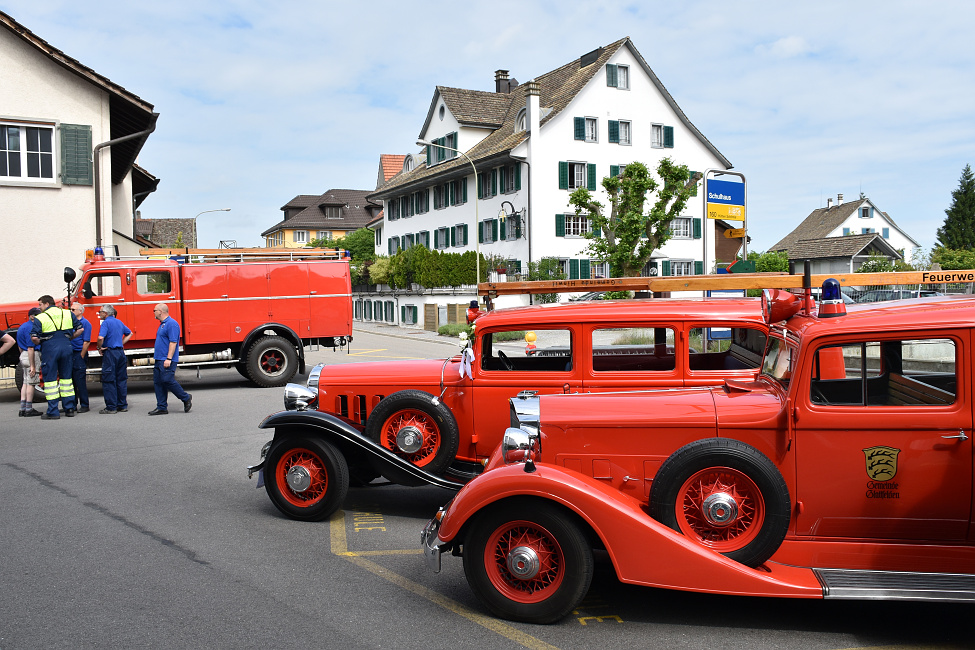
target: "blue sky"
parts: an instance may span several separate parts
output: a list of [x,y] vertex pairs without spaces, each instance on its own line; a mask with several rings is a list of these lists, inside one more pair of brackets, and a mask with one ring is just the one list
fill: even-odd
[[412,152],[436,84],[493,91],[493,71],[501,67],[523,82],[624,36],[629,36],[690,119],[748,180],[750,250],[766,250],[827,199],[843,192],[847,200],[866,194],[925,248],[931,247],[964,165],[975,162],[975,51],[972,46],[973,2],[869,2],[646,2],[608,6],[590,2],[506,1],[468,5],[451,2],[239,2],[170,0],[164,3],[0,0],[0,8],[45,40],[154,105],[161,117],[138,162],[162,181],[141,208],[145,217],[191,217],[204,210],[232,208],[199,217],[200,245],[209,247],[230,238],[242,245],[262,245],[259,233],[282,218],[279,208],[297,194],[319,194],[330,188],[374,188],[380,154]]

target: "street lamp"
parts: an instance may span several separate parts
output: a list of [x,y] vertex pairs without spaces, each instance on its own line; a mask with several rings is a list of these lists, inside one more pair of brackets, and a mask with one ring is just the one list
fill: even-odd
[[197,227],[196,220],[199,216],[205,213],[224,211],[230,211],[230,208],[225,208],[223,209],[217,209],[205,210],[199,213],[193,217],[194,223],[194,233],[195,239],[198,235],[198,231]]
[[[455,148],[437,144],[423,139],[417,139],[416,144],[420,146],[433,147],[438,147],[450,150],[460,154],[471,164],[474,173],[475,197],[474,201],[475,205],[475,231],[476,257],[476,266],[475,295],[477,292],[477,286],[480,281],[480,263],[479,242],[480,238],[478,228],[480,228],[478,210],[478,199],[476,195],[478,186],[476,166],[469,156],[465,153]],[[430,161],[428,160],[426,165],[430,166]]]

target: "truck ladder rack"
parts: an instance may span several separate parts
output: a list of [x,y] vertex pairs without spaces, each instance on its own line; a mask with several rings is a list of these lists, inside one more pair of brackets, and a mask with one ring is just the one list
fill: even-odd
[[292,249],[278,248],[201,249],[195,248],[150,248],[140,250],[140,255],[144,258],[167,258],[175,256],[184,257],[188,263],[206,262],[213,263],[255,261],[286,261],[323,259],[328,260],[349,260],[347,251],[340,249],[318,248],[296,248]]

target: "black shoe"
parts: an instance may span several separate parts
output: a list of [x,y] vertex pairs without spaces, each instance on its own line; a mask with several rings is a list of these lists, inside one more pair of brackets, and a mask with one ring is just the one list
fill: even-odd
[[90,411],[90,408],[87,406],[83,406],[78,408],[77,412],[80,413],[86,413]]
[[99,414],[115,414],[118,412],[114,409],[104,408],[100,410],[99,409]]
[[41,419],[44,420],[56,420],[60,419],[60,415],[49,415],[49,414],[45,412],[40,415]]
[[19,409],[18,416],[20,417],[24,417],[26,413],[26,410],[22,409],[20,411]]
[[191,395],[183,402],[184,412],[189,413],[192,407],[192,397]]
[[35,417],[40,416],[43,414],[35,409],[30,409],[23,412],[22,413],[23,416],[28,417]]
[[76,413],[76,409],[66,409],[64,413],[65,417],[74,417]]
[[118,412],[122,412],[123,413],[128,411],[128,408],[126,407],[122,407],[117,409]]
[[148,415],[152,416],[159,415],[163,415],[168,414],[168,410],[162,410],[157,408],[149,412]]

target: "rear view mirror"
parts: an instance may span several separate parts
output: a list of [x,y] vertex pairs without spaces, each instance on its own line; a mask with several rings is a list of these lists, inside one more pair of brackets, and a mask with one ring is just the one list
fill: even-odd
[[84,284],[82,292],[83,296],[87,299],[89,299],[95,296],[95,294],[92,290],[90,280]]

